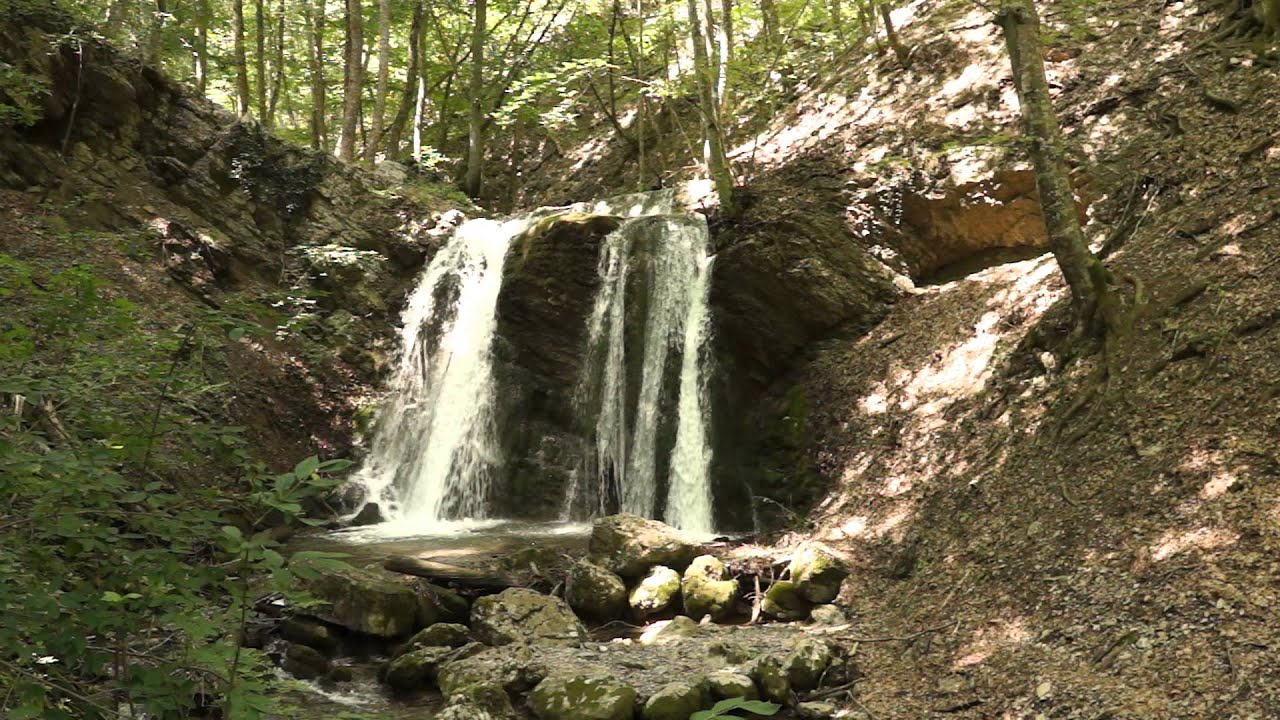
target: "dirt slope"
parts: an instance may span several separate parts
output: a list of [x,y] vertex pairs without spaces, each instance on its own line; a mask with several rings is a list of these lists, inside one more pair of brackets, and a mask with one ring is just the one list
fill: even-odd
[[[870,334],[827,340],[779,387],[804,399],[808,460],[829,489],[797,534],[815,534],[847,550],[860,569],[845,588],[867,677],[843,701],[873,718],[1280,718],[1280,674],[1273,669],[1280,636],[1274,622],[1280,593],[1280,247],[1277,59],[1241,45],[1200,44],[1218,33],[1225,18],[1189,4],[1107,3],[1091,10],[1093,33],[1053,35],[1049,69],[1077,163],[1082,205],[1090,204],[1091,236],[1121,276],[1134,324],[1107,361],[1065,341],[1061,282],[1050,257],[999,266],[910,292]],[[890,264],[924,283],[922,252],[948,239],[911,208],[928,199],[996,206],[1005,201],[963,185],[1021,169],[1012,134],[1016,106],[998,33],[975,7],[919,2],[895,13],[916,55],[908,72],[890,56],[861,58],[780,121],[760,149],[777,177],[800,177],[796,167],[826,167],[824,183],[846,199],[850,221]],[[990,217],[974,216],[973,237],[1003,227]],[[1063,18],[1072,6],[1047,4],[1047,18]]]

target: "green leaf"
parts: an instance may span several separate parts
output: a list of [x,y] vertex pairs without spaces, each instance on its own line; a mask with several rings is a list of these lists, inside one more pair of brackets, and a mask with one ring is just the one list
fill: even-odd
[[339,472],[347,469],[354,464],[350,459],[339,458],[323,461],[318,467],[318,471],[328,473]]
[[242,338],[246,332],[243,327],[234,327],[228,333],[228,338],[230,341],[235,342]]
[[223,526],[221,530],[224,536],[234,541],[239,542],[243,541],[243,535],[239,528],[232,526]]
[[122,603],[125,599],[122,595],[113,591],[105,591],[102,595],[101,599],[105,602],[115,604]]
[[297,463],[292,473],[298,478],[304,479],[309,477],[315,473],[320,464],[317,456],[311,456]]

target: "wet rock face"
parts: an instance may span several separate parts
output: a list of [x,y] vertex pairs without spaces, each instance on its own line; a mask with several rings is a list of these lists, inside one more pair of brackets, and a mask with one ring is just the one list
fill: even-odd
[[504,267],[504,278],[496,309],[495,374],[501,401],[497,423],[507,455],[516,461],[508,468],[507,486],[513,491],[494,498],[497,514],[525,518],[553,518],[561,512],[571,474],[579,467],[582,450],[573,410],[573,395],[582,365],[588,320],[600,280],[596,269],[602,240],[621,223],[616,217],[575,213],[543,220],[513,240]]
[[475,637],[485,643],[492,645],[534,642],[550,644],[577,644],[586,637],[586,631],[567,604],[558,598],[521,588],[511,588],[498,594],[478,599],[471,610],[471,627]]

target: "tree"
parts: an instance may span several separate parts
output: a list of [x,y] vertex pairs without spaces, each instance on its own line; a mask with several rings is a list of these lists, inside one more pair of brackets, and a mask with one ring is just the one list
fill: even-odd
[[1105,332],[1112,324],[1107,272],[1098,259],[1089,251],[1078,214],[1074,192],[1070,182],[1061,132],[1053,107],[1046,76],[1039,36],[1039,19],[1031,0],[1005,0],[995,17],[1004,32],[1030,155],[1036,174],[1037,187],[1051,249],[1070,288],[1073,308],[1079,321],[1093,334]]
[[[419,129],[422,107],[425,103],[425,84],[421,69],[422,31],[424,12],[422,0],[415,0],[408,40],[408,56],[405,82],[401,95],[398,109],[387,135],[386,148],[387,154],[393,156],[399,153],[405,129],[412,115],[414,119],[414,136],[420,138]],[[420,152],[420,148],[415,148],[415,153]]]
[[236,112],[242,116],[250,112],[251,103],[245,43],[244,0],[233,0],[233,40],[234,44],[233,59],[236,75]]
[[267,104],[267,90],[268,82],[267,78],[265,54],[266,34],[266,22],[264,6],[264,0],[255,0],[255,49],[254,62],[256,85],[256,109],[259,120],[269,127],[270,122]]
[[471,36],[471,74],[468,92],[469,106],[469,138],[464,191],[473,198],[479,196],[482,188],[485,126],[484,97],[484,50],[487,37],[487,0],[475,0]]
[[325,0],[304,0],[302,5],[306,27],[308,47],[309,82],[311,95],[311,108],[309,120],[311,147],[317,150],[327,149],[326,107],[325,52],[324,47],[325,17]]
[[733,175],[724,147],[725,143],[719,120],[715,73],[704,40],[704,30],[699,14],[696,0],[686,0],[694,59],[694,73],[700,96],[699,108],[703,123],[703,144],[704,160],[720,198],[721,211],[730,217],[735,214],[735,196]]
[[356,139],[361,113],[361,96],[363,85],[363,26],[361,0],[346,0],[346,55],[344,65],[344,90],[342,124],[337,150],[337,158],[350,162],[355,160]]
[[211,10],[208,0],[198,0],[196,8],[196,29],[193,44],[193,53],[195,85],[197,93],[203,96],[207,91],[209,69],[208,32]]
[[365,151],[365,159],[370,162],[374,160],[382,142],[384,132],[391,59],[390,29],[391,25],[390,0],[379,0],[379,24],[378,69],[375,91],[372,128],[368,136]]

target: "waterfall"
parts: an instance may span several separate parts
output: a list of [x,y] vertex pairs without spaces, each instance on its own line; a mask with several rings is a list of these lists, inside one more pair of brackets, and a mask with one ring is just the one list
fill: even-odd
[[584,455],[565,498],[566,515],[598,515],[618,508],[648,517],[662,516],[684,530],[711,532],[713,514],[708,476],[711,459],[706,384],[709,372],[709,233],[703,216],[674,212],[674,192],[662,191],[538,211],[503,221],[482,219],[465,222],[428,263],[403,313],[400,356],[374,430],[372,446],[356,477],[391,522],[393,531],[426,532],[452,521],[487,518],[492,494],[500,491],[506,459],[500,443],[493,351],[505,260],[513,240],[546,216],[581,213],[622,217],[622,225],[602,241],[597,269],[599,287],[588,319],[581,377],[572,397],[585,443]]
[[[587,453],[582,474],[567,498],[571,512],[575,502],[590,514],[600,513],[615,503],[623,510],[650,518],[660,514],[673,525],[691,531],[712,532],[713,522],[709,482],[710,450],[708,442],[709,410],[705,389],[709,358],[704,348],[709,338],[708,300],[711,265],[705,219],[696,215],[654,214],[628,221],[604,241],[599,262],[600,287],[588,324],[588,343],[584,372],[575,399],[581,416],[591,428],[592,450]],[[664,429],[675,416],[675,443],[665,468],[667,496],[661,508],[658,499],[663,468],[660,444]],[[644,322],[639,348],[627,348],[628,326],[637,320]],[[679,373],[672,388],[671,356],[680,357]],[[582,487],[584,478],[594,485]]]
[[504,261],[511,240],[531,224],[532,216],[503,221],[476,219],[463,224],[426,267],[403,313],[401,353],[386,404],[380,410],[371,450],[359,474],[371,499],[380,501],[389,518],[419,530],[445,520],[484,517],[489,490],[502,455],[495,441],[492,348]]

